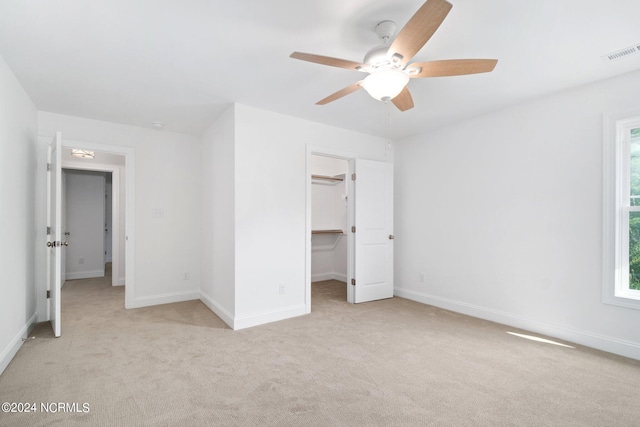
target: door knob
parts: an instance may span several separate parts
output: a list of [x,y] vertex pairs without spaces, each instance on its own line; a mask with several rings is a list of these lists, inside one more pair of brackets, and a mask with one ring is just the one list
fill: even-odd
[[394,235],[389,235],[389,240],[392,240],[396,237]]
[[61,245],[66,246],[70,245],[69,244],[68,241],[65,241],[61,243]]
[[47,242],[47,247],[55,247],[55,242]]

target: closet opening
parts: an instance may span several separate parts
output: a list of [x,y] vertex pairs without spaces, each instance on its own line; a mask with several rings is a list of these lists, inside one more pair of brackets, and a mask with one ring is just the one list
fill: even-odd
[[352,222],[350,193],[352,190],[349,160],[317,154],[312,154],[310,163],[311,169],[311,287],[312,294],[317,295],[324,303],[332,301],[350,301],[348,284],[350,280],[351,271],[350,264],[351,226]]

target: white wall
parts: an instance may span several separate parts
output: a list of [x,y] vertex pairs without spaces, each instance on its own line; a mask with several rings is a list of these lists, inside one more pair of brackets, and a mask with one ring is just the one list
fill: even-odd
[[[305,310],[306,183],[307,179],[307,146],[350,153],[355,157],[393,162],[392,148],[382,139],[236,104],[222,117],[217,120],[201,138],[43,112],[38,113],[40,135],[47,136],[60,129],[64,139],[132,147],[136,150],[136,307],[199,297],[236,329],[303,314]],[[162,209],[163,218],[153,218],[153,211]],[[286,286],[285,294],[279,295],[279,284]],[[185,272],[190,273],[190,281],[182,280]]]
[[44,246],[46,241],[36,242],[35,221],[35,194],[37,123],[36,108],[1,56],[0,59],[0,204],[0,222],[3,226],[3,238],[4,244],[0,245],[0,270],[2,274],[0,305],[0,373],[3,371],[22,343],[21,338],[25,337],[36,321],[35,270],[35,245],[40,244]]
[[317,180],[312,183],[312,230],[324,230],[339,229],[345,231],[347,226],[347,208],[346,193],[347,193],[345,181],[336,182]]
[[[158,304],[198,298],[200,283],[200,140],[195,136],[124,125],[38,111],[38,130],[40,135],[49,136],[58,130],[62,132],[63,139],[130,147],[135,150],[135,182],[136,240],[135,251],[136,261],[134,307]],[[158,210],[163,214],[158,218],[153,215]],[[189,273],[189,280],[184,279],[185,273]]]
[[66,232],[71,234],[62,238],[68,241],[69,246],[65,247],[66,255],[66,280],[80,279],[104,276],[105,264],[104,241],[105,207],[105,174],[98,172],[65,170],[66,194]]
[[[305,313],[306,227],[307,173],[307,146],[352,153],[355,157],[393,162],[393,152],[383,139],[291,117],[243,105],[236,105],[235,154],[235,256],[236,270],[235,283],[236,329],[299,315]],[[286,293],[279,294],[279,284],[285,285]]]
[[[636,109],[640,98],[639,72],[553,95],[430,133],[408,138],[396,144],[395,206],[396,216],[395,276],[396,294],[427,303],[516,326],[640,359],[640,311],[602,304],[602,166],[603,114]],[[419,282],[420,272],[425,273],[425,283]]]
[[202,202],[201,247],[201,300],[213,311],[228,324],[232,325],[235,313],[235,159],[235,107],[232,106],[207,129],[201,139]]

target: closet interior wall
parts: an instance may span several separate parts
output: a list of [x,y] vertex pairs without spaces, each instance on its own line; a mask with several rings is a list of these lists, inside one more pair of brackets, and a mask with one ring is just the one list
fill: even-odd
[[312,181],[311,209],[312,235],[311,274],[312,282],[334,279],[347,282],[347,231],[347,190],[346,179],[348,175],[348,161],[325,156],[313,155],[311,163]]

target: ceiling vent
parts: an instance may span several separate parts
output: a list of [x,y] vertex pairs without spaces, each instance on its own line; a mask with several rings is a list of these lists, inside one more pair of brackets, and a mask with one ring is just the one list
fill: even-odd
[[609,53],[601,57],[602,61],[608,62],[620,59],[631,55],[640,53],[640,44],[632,46]]

